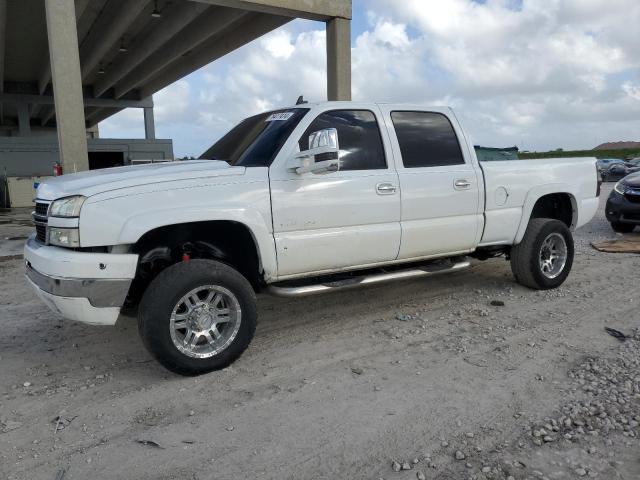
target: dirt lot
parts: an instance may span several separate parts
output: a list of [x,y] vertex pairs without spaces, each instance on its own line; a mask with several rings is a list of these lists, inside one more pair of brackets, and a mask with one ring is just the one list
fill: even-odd
[[[260,298],[260,321],[255,340],[245,355],[232,368],[195,379],[173,376],[152,361],[140,343],[134,318],[122,318],[116,328],[91,327],[64,321],[47,310],[25,284],[21,260],[0,261],[0,358],[0,479],[228,479],[255,478],[433,479],[640,478],[640,372],[639,255],[597,253],[588,242],[615,237],[601,214],[577,234],[577,253],[573,273],[561,289],[543,294],[515,285],[507,262],[495,259],[454,275],[300,300]],[[621,343],[603,330],[606,325],[636,336]],[[1,226],[3,239],[11,227]]]

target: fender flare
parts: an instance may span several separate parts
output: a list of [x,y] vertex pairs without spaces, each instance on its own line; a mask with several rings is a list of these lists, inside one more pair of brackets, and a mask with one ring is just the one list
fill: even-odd
[[265,279],[271,279],[277,277],[277,263],[274,240],[270,226],[259,212],[243,207],[225,206],[224,208],[214,209],[204,207],[185,209],[184,207],[164,208],[156,211],[140,213],[127,218],[121,229],[118,239],[119,244],[135,244],[144,234],[161,227],[172,226],[189,223],[215,221],[226,221],[238,223],[247,228],[253,238],[257,251],[259,266],[264,272]]
[[566,194],[570,197],[572,208],[572,223],[570,227],[573,232],[578,221],[578,206],[576,198],[575,188],[568,184],[557,183],[537,186],[528,191],[522,209],[522,217],[516,235],[514,243],[516,245],[520,243],[524,236],[532,214],[535,205],[539,199],[547,195],[554,194]]

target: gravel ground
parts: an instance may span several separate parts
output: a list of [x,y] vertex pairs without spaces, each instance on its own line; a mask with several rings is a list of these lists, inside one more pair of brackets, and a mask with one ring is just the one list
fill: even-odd
[[[240,478],[459,479],[556,479],[589,478],[637,480],[640,476],[640,322],[637,290],[640,255],[596,253],[588,243],[615,237],[601,213],[576,234],[576,258],[573,272],[564,287],[552,292],[535,292],[515,284],[505,260],[492,260],[452,275],[306,299],[260,298],[260,323],[252,346],[232,368],[194,379],[175,376],[160,368],[142,348],[133,318],[122,318],[115,328],[92,327],[64,321],[45,308],[27,288],[20,259],[1,261],[0,316],[3,323],[0,345],[0,479],[236,479]],[[623,343],[605,332],[607,326],[629,335]],[[8,237],[7,230],[0,224],[0,237]]]

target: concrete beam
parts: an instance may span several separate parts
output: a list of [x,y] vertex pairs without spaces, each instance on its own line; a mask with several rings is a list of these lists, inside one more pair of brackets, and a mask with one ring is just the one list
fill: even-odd
[[80,65],[77,35],[75,9],[73,0],[45,0],[46,19],[54,95],[55,99],[55,110],[57,114],[57,130],[60,160],[67,173],[89,169]]
[[163,16],[151,33],[140,42],[130,47],[126,56],[107,71],[94,85],[94,96],[100,96],[140,64],[153,53],[157,51],[167,42],[209,8],[209,5],[186,2],[174,5],[170,11],[163,12]]
[[[7,8],[7,0],[0,0],[0,93],[4,91],[4,78],[5,62],[6,40],[6,30]],[[4,119],[4,110],[2,105],[0,102],[0,123],[3,123]]]
[[149,108],[144,108],[144,117],[145,137],[147,140],[151,140],[155,139],[155,128],[154,111],[153,107]]
[[104,19],[99,22],[99,26],[94,27],[82,47],[81,58],[81,71],[83,80],[97,67],[99,63],[112,48],[120,40],[127,30],[134,22],[148,3],[148,0],[127,0],[120,3],[115,11],[115,15],[109,19]]
[[87,115],[87,127],[90,127],[97,124],[121,111],[123,109],[104,108],[95,109],[95,110]]
[[332,101],[339,100],[350,101],[352,96],[351,81],[351,29],[350,20],[340,18],[336,18],[327,22],[327,82],[328,100]]
[[30,122],[29,107],[27,103],[21,103],[17,105],[18,121],[19,129],[19,136],[30,136],[31,132]]
[[246,15],[244,12],[230,9],[213,9],[203,15],[189,26],[185,31],[175,38],[160,50],[154,53],[115,86],[115,97],[119,98],[140,85],[148,81],[157,73],[173,61],[182,57],[189,52],[189,58],[193,49]]
[[304,18],[314,20],[327,20],[331,18],[339,18],[352,19],[352,4],[351,0],[306,0],[302,1],[298,0],[190,0],[204,3],[276,15],[288,16],[294,18]]
[[42,109],[42,105],[38,105],[32,104],[30,107],[30,117],[34,118],[38,118],[41,110]]
[[48,107],[44,107],[42,112],[40,116],[40,123],[42,127],[46,126],[49,121],[53,118],[55,114],[55,110],[53,106],[46,106]]
[[[38,90],[40,94],[43,94],[51,80],[51,72],[49,60],[49,55],[47,54],[42,61],[42,67],[40,75],[38,77]],[[91,0],[75,0],[75,5],[76,17],[77,21],[79,21],[87,7],[90,1]]]
[[[125,99],[117,99],[83,97],[83,106],[88,107],[126,108],[146,108],[153,107],[153,102],[149,97],[141,100]],[[17,104],[23,103],[37,105],[55,105],[55,97],[51,96],[20,94],[0,93],[0,102],[4,103]]]
[[105,108],[95,107],[91,108],[87,108],[85,112],[85,117],[86,123],[87,125],[91,125],[93,123],[93,119],[98,116],[104,113],[106,110]]
[[84,13],[91,0],[75,0],[76,20],[77,20],[76,24],[78,22]]
[[289,22],[291,18],[262,14],[255,14],[236,26],[221,37],[214,37],[191,51],[189,55],[176,60],[158,75],[146,84],[140,87],[141,96],[149,96],[190,73],[235,50],[255,39]]

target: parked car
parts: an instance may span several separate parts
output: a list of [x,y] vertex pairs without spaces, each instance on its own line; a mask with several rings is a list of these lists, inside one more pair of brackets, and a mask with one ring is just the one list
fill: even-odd
[[622,163],[620,164],[613,164],[608,168],[603,176],[603,181],[618,181],[623,178],[630,174],[635,172],[640,171],[640,167],[636,167],[626,163]]
[[606,217],[614,231],[624,233],[632,232],[636,226],[640,225],[640,172],[629,175],[619,181],[614,187],[607,201],[606,208]]
[[36,232],[25,245],[26,274],[44,302],[67,318],[93,324],[114,325],[122,307],[138,307],[138,327],[145,346],[162,365],[179,374],[192,375],[223,368],[238,358],[251,342],[256,326],[256,292],[293,297],[461,270],[471,265],[468,256],[483,260],[503,255],[509,259],[516,281],[533,289],[553,289],[564,283],[572,267],[574,252],[572,231],[591,220],[598,208],[599,187],[595,159],[553,159],[480,163],[451,109],[367,103],[330,102],[304,105],[256,115],[241,122],[196,161],[134,166],[66,175],[45,182],[38,187],[35,214]]
[[636,158],[634,158],[632,159],[626,160],[626,163],[633,167],[640,167],[640,157]]
[[602,159],[597,159],[597,168],[603,176],[603,180],[607,171],[612,165],[619,164],[625,164],[624,160],[616,158],[606,158]]

